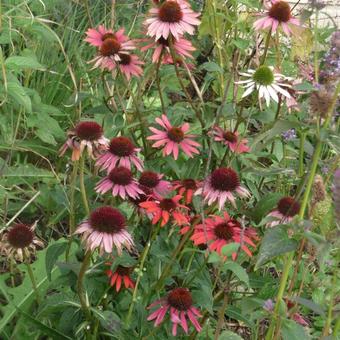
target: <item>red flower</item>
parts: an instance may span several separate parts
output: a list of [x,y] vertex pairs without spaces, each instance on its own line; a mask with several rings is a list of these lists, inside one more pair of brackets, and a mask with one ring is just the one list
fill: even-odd
[[[242,229],[240,224],[237,220],[232,218],[226,213],[224,213],[224,218],[217,216],[212,216],[209,218],[205,219],[205,224],[199,224],[195,226],[194,233],[191,238],[194,242],[195,245],[205,244],[209,244],[209,248],[211,251],[215,251],[221,254],[222,247],[230,243],[242,243],[242,250],[251,257],[252,254],[247,245],[256,246],[252,240],[257,240],[256,230],[249,228],[245,229],[242,235]],[[237,255],[237,254],[233,252],[232,257],[234,261]]]
[[173,189],[178,191],[179,195],[184,196],[185,196],[185,203],[189,205],[192,201],[192,197],[194,193],[198,188],[198,182],[192,179],[184,179],[182,180],[174,181],[173,184],[174,184]]
[[135,283],[131,280],[130,276],[132,269],[132,268],[121,266],[119,265],[114,272],[110,269],[106,270],[106,274],[109,278],[110,282],[110,284],[112,287],[116,286],[116,291],[118,292],[121,288],[122,283],[124,283],[126,289],[135,287]]
[[153,215],[152,224],[156,224],[157,222],[161,220],[161,225],[162,227],[169,222],[170,217],[172,217],[178,225],[182,225],[188,223],[188,219],[181,211],[181,209],[189,209],[185,206],[178,203],[182,199],[182,195],[177,195],[172,198],[165,198],[158,200],[151,201],[151,200],[144,202],[140,203],[140,207],[144,208],[149,213]]

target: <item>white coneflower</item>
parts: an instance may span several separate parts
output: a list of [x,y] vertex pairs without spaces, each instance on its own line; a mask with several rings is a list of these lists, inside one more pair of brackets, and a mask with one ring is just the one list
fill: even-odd
[[243,84],[245,91],[242,97],[243,98],[249,95],[254,91],[257,90],[258,92],[259,101],[261,102],[261,98],[264,98],[268,107],[272,98],[275,102],[279,102],[278,93],[288,98],[292,98],[288,91],[284,87],[289,88],[292,86],[284,82],[292,79],[279,73],[273,73],[273,67],[269,66],[262,65],[255,70],[249,69],[246,74],[245,72],[239,74],[241,75],[248,78],[248,79],[236,82],[236,84]]

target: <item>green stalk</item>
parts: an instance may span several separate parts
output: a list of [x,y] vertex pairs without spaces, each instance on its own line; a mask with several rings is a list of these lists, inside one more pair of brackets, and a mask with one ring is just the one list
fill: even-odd
[[266,59],[269,46],[271,35],[271,31],[272,33],[271,28],[268,32],[266,39],[265,45],[264,52],[261,58],[260,65],[263,65],[265,63]]
[[37,285],[35,280],[33,271],[29,261],[29,256],[26,251],[27,250],[23,249],[23,252],[25,264],[32,284],[33,290],[35,292],[36,298],[37,303],[40,304],[40,296],[39,294]]
[[300,178],[303,177],[304,173],[304,145],[306,137],[306,133],[305,132],[301,132],[300,135],[300,140],[299,157],[299,164],[298,175]]
[[162,60],[163,53],[163,49],[162,49],[160,54],[159,59],[157,63],[156,70],[156,80],[157,88],[159,93],[159,97],[161,102],[162,112],[165,113],[165,105],[162,93],[160,82],[160,78],[159,73],[160,67]]
[[84,177],[85,159],[85,155],[83,155],[80,160],[80,171],[79,175],[80,183],[80,188],[83,202],[87,217],[88,215],[89,217],[90,211],[87,197],[86,190],[84,182]]
[[328,310],[326,322],[322,333],[322,336],[326,337],[326,336],[330,335],[329,333],[332,321],[333,312],[334,304],[334,299],[335,291],[338,286],[337,285],[337,273],[336,270],[333,274],[332,285],[331,287],[330,302]]
[[73,236],[75,229],[75,197],[76,185],[76,181],[78,170],[78,166],[79,164],[77,160],[76,162],[74,162],[72,175],[70,183],[70,201],[69,222],[69,243],[65,254],[66,260],[67,262],[68,260],[69,254],[71,246],[73,240]]
[[154,228],[153,233],[148,242],[142,253],[140,262],[138,270],[138,275],[133,293],[132,299],[128,313],[126,321],[126,324],[129,325],[134,307],[134,305],[137,299],[138,287],[140,283],[143,273],[144,264],[152,244],[156,237],[160,229],[160,223]]
[[79,272],[77,284],[77,291],[82,309],[85,314],[87,320],[91,322],[91,316],[89,308],[86,301],[85,292],[83,282],[85,275],[87,269],[90,263],[91,257],[92,254],[90,250],[87,250],[81,267]]
[[[296,252],[291,252],[286,259],[281,278],[280,283],[279,290],[276,298],[276,302],[270,325],[265,339],[269,340],[273,339],[273,335],[276,334],[277,325],[277,321],[279,318],[279,309],[281,301],[283,301],[283,297],[288,279],[290,270],[291,269],[295,253]],[[308,202],[309,197],[313,183],[322,149],[323,142],[318,135],[318,140],[314,152],[309,176],[307,182],[301,205],[299,213],[299,218],[301,221],[304,217]],[[322,128],[326,129],[329,125],[332,115],[340,90],[340,81],[337,85],[329,110],[327,113],[327,117]]]

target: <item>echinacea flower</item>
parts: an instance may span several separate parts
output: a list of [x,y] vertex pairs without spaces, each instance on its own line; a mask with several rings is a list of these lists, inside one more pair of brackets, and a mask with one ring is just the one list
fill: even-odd
[[112,138],[108,147],[108,150],[97,159],[96,164],[99,167],[103,170],[107,170],[108,173],[117,166],[123,166],[131,170],[131,163],[136,166],[139,171],[143,171],[143,161],[137,157],[137,153],[142,149],[136,148],[132,141],[128,138],[123,136]]
[[154,327],[158,326],[163,320],[168,310],[170,310],[170,317],[172,324],[172,335],[175,336],[177,335],[177,328],[179,324],[187,335],[188,331],[187,316],[191,322],[194,326],[197,332],[200,332],[202,328],[201,327],[196,318],[202,316],[198,309],[193,306],[193,301],[191,293],[188,289],[179,287],[172,290],[166,297],[156,301],[151,304],[146,308],[150,309],[156,306],[161,305],[158,309],[148,316],[147,321],[155,320]]
[[[140,51],[146,51],[151,48],[155,48],[152,56],[152,62],[157,64],[162,54],[163,64],[165,59],[168,64],[168,58],[171,56],[168,39],[163,39],[165,38],[161,37],[157,41],[151,40],[153,39],[148,39],[148,44],[142,47]],[[181,56],[183,58],[187,57],[192,59],[193,57],[191,53],[196,50],[190,41],[184,38],[180,37],[179,39],[174,41],[173,44],[174,49],[177,55]]]
[[97,123],[92,121],[84,121],[78,123],[75,127],[67,132],[67,140],[65,144],[60,148],[59,153],[60,156],[64,155],[64,154],[69,147],[72,151],[72,161],[76,161],[79,160],[84,150],[87,149],[88,155],[94,158],[100,155],[102,151],[106,149],[109,141],[103,134],[103,130],[101,126]]
[[273,72],[273,67],[263,65],[254,70],[249,69],[247,73],[240,73],[240,75],[244,76],[249,79],[236,82],[238,84],[243,84],[245,91],[242,96],[243,98],[249,95],[256,90],[258,91],[258,98],[261,105],[261,98],[264,98],[268,107],[271,99],[278,103],[279,99],[277,94],[280,94],[287,98],[291,97],[289,93],[285,88],[289,88],[292,86],[289,84],[284,82],[292,79],[281,74]]
[[173,182],[173,189],[177,191],[179,195],[183,196],[185,199],[185,203],[189,205],[192,201],[192,197],[194,193],[198,188],[198,183],[196,180],[187,178],[189,179],[178,180]]
[[277,0],[272,0],[268,2],[264,1],[264,6],[266,7],[267,11],[263,16],[254,23],[254,28],[257,30],[269,28],[273,34],[275,33],[278,27],[281,27],[285,34],[289,36],[292,32],[290,25],[295,25],[299,26],[300,24],[299,20],[293,17],[291,13],[291,9],[289,4],[285,1]]
[[205,201],[207,201],[209,206],[216,201],[218,201],[220,211],[223,207],[227,200],[230,201],[233,206],[236,207],[234,193],[235,192],[242,197],[249,197],[250,195],[249,191],[240,185],[240,180],[238,175],[233,169],[226,167],[222,167],[213,171],[201,185],[199,189],[194,194],[202,194]]
[[214,139],[216,141],[221,142],[225,145],[228,146],[231,151],[239,154],[249,152],[250,148],[247,146],[248,140],[246,139],[240,139],[239,136],[238,132],[233,132],[228,130],[224,130],[217,126],[213,129]]
[[141,175],[139,179],[139,183],[142,187],[146,187],[150,189],[156,196],[157,197],[161,196],[165,196],[169,193],[170,189],[170,184],[168,181],[162,180],[163,176],[164,175],[151,171],[144,171]]
[[[250,258],[252,254],[248,247],[249,246],[256,247],[253,241],[257,239],[256,232],[253,228],[247,228],[243,230],[241,225],[237,220],[232,218],[225,212],[223,217],[217,216],[212,216],[205,219],[204,224],[197,224],[194,229],[194,233],[191,237],[195,245],[207,244],[211,251],[215,251],[221,255],[222,253],[222,247],[230,243],[239,243],[242,249]],[[232,259],[236,260],[237,253],[232,253]]]
[[43,242],[36,237],[34,233],[35,225],[30,226],[22,223],[18,223],[7,229],[2,230],[0,234],[0,254],[5,257],[12,257],[18,261],[23,262],[24,258],[34,255],[36,251],[36,247],[42,248],[44,246]]
[[151,17],[145,20],[145,24],[147,25],[147,35],[153,37],[157,40],[162,37],[167,40],[170,34],[177,40],[185,33],[192,35],[194,34],[194,26],[200,25],[200,20],[197,18],[200,14],[193,11],[187,1],[183,0],[165,0],[158,6],[153,7],[149,12]]
[[187,123],[185,123],[181,126],[177,127],[172,126],[167,117],[163,114],[160,118],[155,119],[158,124],[165,130],[162,131],[150,126],[150,129],[154,134],[146,138],[149,140],[157,140],[152,146],[156,148],[163,147],[163,156],[169,155],[172,153],[175,160],[178,158],[179,148],[181,148],[186,155],[193,158],[193,154],[199,154],[197,148],[201,145],[194,140],[190,139],[196,136],[191,134],[186,134],[191,126]]
[[139,77],[142,75],[143,71],[140,65],[142,65],[145,63],[140,60],[139,59],[137,55],[130,54],[126,54],[120,53],[122,54],[119,54],[120,59],[119,63],[119,67],[121,71],[129,81],[132,75],[133,76]]
[[269,217],[273,217],[276,219],[267,223],[267,227],[273,227],[279,224],[284,223],[289,223],[292,221],[293,217],[297,215],[299,213],[300,207],[300,203],[295,200],[294,198],[288,196],[280,199],[275,210],[274,210],[267,215]]
[[83,234],[82,237],[87,249],[93,250],[99,247],[100,254],[107,253],[111,254],[114,247],[116,247],[118,254],[121,255],[123,246],[130,250],[131,250],[134,244],[131,235],[126,229],[126,220],[124,215],[117,209],[108,206],[104,206],[96,209],[90,214],[89,218],[85,220],[80,224],[75,232],[77,234]]
[[125,30],[124,28],[121,29],[116,32],[114,32],[110,29],[106,29],[103,25],[99,25],[98,29],[93,28],[89,28],[86,33],[86,36],[85,41],[89,43],[91,45],[100,48],[105,40],[110,38],[112,39],[116,39],[119,43],[123,43],[129,40],[129,38],[124,34]]
[[183,205],[179,204],[179,201],[183,198],[179,194],[171,198],[165,198],[158,200],[150,200],[140,203],[140,207],[144,208],[148,213],[152,214],[153,218],[152,220],[152,224],[156,224],[159,221],[161,221],[161,227],[168,223],[171,216],[177,224],[182,225],[188,223],[188,220],[181,210],[184,209],[189,209]]
[[110,285],[113,287],[116,286],[116,291],[119,292],[122,286],[123,282],[126,289],[131,288],[133,289],[135,287],[135,283],[131,280],[130,275],[132,271],[133,268],[129,267],[125,267],[120,265],[118,265],[114,272],[110,269],[106,270],[106,275],[108,276]]
[[108,191],[112,189],[112,196],[119,196],[123,199],[129,197],[136,198],[144,192],[139,188],[137,181],[133,178],[131,170],[123,166],[119,166],[111,170],[106,177],[99,181],[95,189],[97,193],[104,194]]
[[135,44],[124,35],[124,39],[120,37],[118,38],[115,36],[111,36],[104,39],[98,50],[98,55],[93,59],[89,62],[94,64],[94,68],[98,67],[112,71],[116,66],[124,57],[123,55],[128,55],[131,50],[135,49]]

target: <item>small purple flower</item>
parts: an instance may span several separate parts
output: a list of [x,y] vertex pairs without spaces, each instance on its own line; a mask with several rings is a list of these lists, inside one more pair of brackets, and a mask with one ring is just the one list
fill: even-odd
[[274,303],[272,299],[269,299],[265,301],[263,305],[263,308],[269,312],[272,312],[274,309]]
[[297,138],[296,132],[294,128],[291,129],[286,131],[282,133],[282,135],[283,139],[287,142],[292,140],[296,138]]
[[321,171],[323,175],[324,173],[324,175],[328,174],[329,170],[329,168],[325,165],[326,166],[322,166]]

